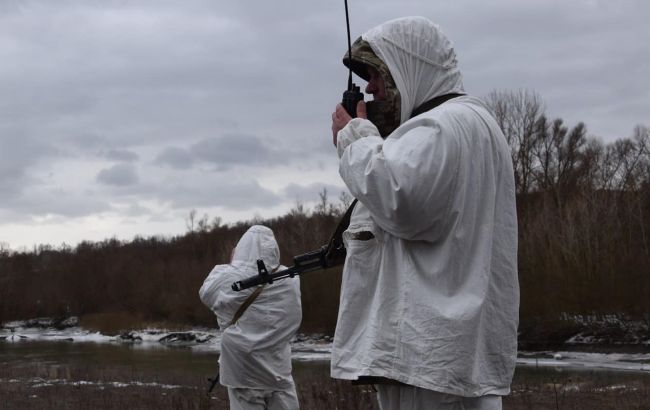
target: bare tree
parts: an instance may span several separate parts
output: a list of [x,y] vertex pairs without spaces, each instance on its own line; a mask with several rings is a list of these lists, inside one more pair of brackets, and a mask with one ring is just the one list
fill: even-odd
[[212,231],[213,230],[218,228],[222,226],[223,221],[221,217],[217,216],[213,218],[211,224],[210,223]]
[[510,147],[514,170],[517,193],[528,193],[531,189],[534,164],[532,153],[537,142],[535,130],[537,123],[544,114],[544,105],[542,99],[536,92],[524,90],[516,91],[493,91],[488,95],[486,100],[505,136]]
[[340,192],[339,198],[341,213],[345,213],[345,212],[349,207],[353,201],[353,197],[345,190]]
[[188,232],[193,233],[195,230],[195,221],[197,212],[196,209],[192,209],[189,213],[189,214],[185,221]]
[[315,208],[315,213],[323,215],[327,214],[330,210],[328,204],[328,197],[327,188],[324,187],[319,193],[319,201],[316,205]]
[[[561,119],[556,119],[551,123],[543,116],[537,121],[535,136],[536,142],[531,153],[531,173],[537,188],[543,191],[552,191],[559,206],[563,196],[577,188],[590,173],[586,166],[590,164],[585,153],[587,147],[586,128],[583,123],[579,123],[571,130],[566,127]],[[594,145],[592,155],[599,153],[598,146]]]
[[643,154],[640,166],[641,170],[641,174],[643,182],[646,186],[650,186],[650,128],[646,126],[642,125],[638,125],[635,129],[635,139],[639,147]]
[[589,191],[594,192],[602,186],[601,178],[604,164],[603,160],[606,150],[602,142],[596,138],[590,138],[585,145],[583,152],[583,160],[584,168],[583,177],[584,185]]
[[648,134],[644,132],[642,127],[637,127],[633,138],[622,138],[607,146],[600,164],[600,171],[599,180],[601,189],[621,192],[626,191],[636,192],[640,189],[642,185],[648,181],[648,158],[650,154],[650,143]]
[[209,231],[210,227],[210,225],[208,221],[208,217],[209,218],[207,213],[205,213],[202,218],[197,221],[197,230],[200,232],[205,232]]
[[650,203],[650,128],[641,125],[635,127],[633,139],[635,144],[635,148],[636,154],[633,160],[634,170],[629,173],[631,175],[628,187],[633,192],[634,202],[634,214],[636,221],[635,225],[639,227],[641,240],[645,254],[650,256],[650,248],[647,229],[646,231],[647,220],[646,213],[647,209],[645,204]]
[[301,217],[307,217],[309,212],[309,210],[307,209],[302,201],[296,198],[296,202],[294,207],[289,210],[289,215]]
[[10,245],[6,242],[0,241],[0,257],[2,257],[9,256],[11,253],[11,249]]

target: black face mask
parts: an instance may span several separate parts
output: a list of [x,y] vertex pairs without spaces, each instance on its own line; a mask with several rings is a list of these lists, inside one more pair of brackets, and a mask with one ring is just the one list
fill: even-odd
[[368,120],[372,122],[377,127],[381,137],[384,139],[398,127],[400,123],[400,113],[399,108],[395,106],[395,104],[390,101],[366,101],[366,107]]

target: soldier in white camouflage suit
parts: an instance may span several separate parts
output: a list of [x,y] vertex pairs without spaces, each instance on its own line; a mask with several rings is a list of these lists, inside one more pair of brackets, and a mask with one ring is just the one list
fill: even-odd
[[374,101],[357,104],[358,118],[352,119],[339,103],[332,115],[333,140],[340,158],[339,173],[357,202],[344,238],[347,252],[331,364],[331,377],[376,384],[381,409],[501,409],[501,397],[509,393],[516,360],[519,293],[517,270],[517,227],[514,178],[509,147],[493,116],[481,100],[466,95],[452,44],[436,25],[418,16],[389,21],[364,33],[343,61],[368,82],[366,93],[373,94]]

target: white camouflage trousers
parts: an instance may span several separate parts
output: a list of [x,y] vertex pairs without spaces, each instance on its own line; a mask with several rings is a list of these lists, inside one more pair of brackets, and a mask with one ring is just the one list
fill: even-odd
[[228,387],[228,393],[230,404],[230,410],[299,410],[299,404],[295,388],[284,390],[270,390]]
[[502,400],[501,396],[493,395],[489,395],[478,397],[464,397],[437,392],[412,386],[390,385],[376,385],[378,402],[381,410],[495,410],[502,410]]

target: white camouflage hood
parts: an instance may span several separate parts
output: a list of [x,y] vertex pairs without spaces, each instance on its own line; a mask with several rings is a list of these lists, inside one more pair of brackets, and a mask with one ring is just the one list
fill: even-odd
[[263,260],[268,270],[270,271],[278,267],[280,258],[279,248],[277,242],[271,229],[261,225],[254,225],[248,229],[246,233],[241,238],[237,244],[234,251],[232,261],[233,265],[255,265],[258,258]]
[[405,17],[386,22],[368,31],[362,35],[362,39],[368,42],[375,53],[388,67],[401,97],[401,123],[405,122],[410,116],[413,110],[425,102],[438,96],[453,93],[464,93],[461,74],[458,68],[456,56],[453,45],[437,25],[422,17]]

